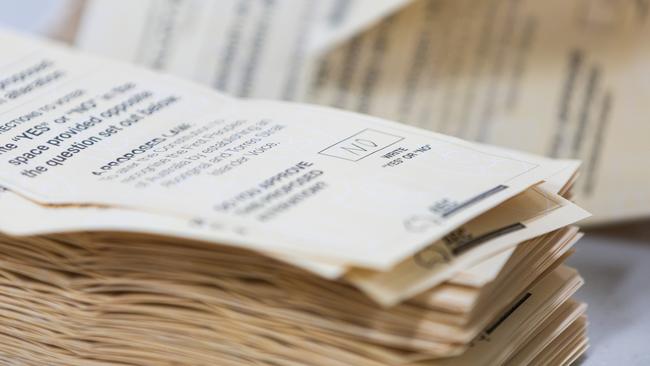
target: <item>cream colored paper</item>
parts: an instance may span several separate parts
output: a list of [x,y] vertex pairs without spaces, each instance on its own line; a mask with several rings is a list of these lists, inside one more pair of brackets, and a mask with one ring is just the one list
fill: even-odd
[[0,47],[6,50],[0,71],[4,98],[0,110],[8,121],[0,125],[1,164],[0,184],[42,203],[102,205],[139,208],[183,217],[201,227],[215,241],[271,252],[293,252],[378,269],[386,269],[459,226],[554,173],[558,162],[467,142],[385,120],[327,108],[270,101],[240,101],[184,81],[126,65],[79,54],[46,43],[2,33]]
[[412,300],[445,311],[466,314],[470,317],[475,313],[480,311],[480,305],[491,299],[496,299],[501,295],[489,295],[498,288],[511,287],[520,288],[517,279],[512,277],[530,278],[530,274],[540,276],[564,261],[574,251],[573,246],[582,236],[581,232],[576,235],[572,230],[565,235],[553,235],[559,233],[563,233],[565,229],[542,236],[541,240],[531,240],[518,246],[512,257],[495,278],[479,287],[472,287],[457,284],[453,279],[424,293]]
[[[503,205],[510,205],[509,209],[481,216],[458,229],[456,236],[436,243],[401,263],[389,272],[374,272],[359,270],[348,273],[346,278],[386,306],[392,305],[400,301],[419,294],[450,279],[463,268],[469,268],[505,250],[525,241],[571,224],[588,217],[587,213],[572,203],[557,196],[553,197],[548,193],[533,190],[529,195],[538,199],[541,206],[535,212],[535,206],[525,194],[512,199]],[[489,237],[486,241],[468,250],[454,254],[454,246],[471,245],[472,241],[480,240],[481,236]],[[526,217],[527,209],[529,216],[534,211],[539,217]]]
[[[230,49],[213,47],[226,34],[205,29],[184,33],[176,27],[166,31],[179,37],[168,42],[175,44],[199,44],[209,55],[172,49],[169,54],[180,62],[160,67],[166,71],[188,77],[237,95],[306,101],[359,111],[466,138],[558,157],[578,158],[585,161],[584,173],[576,186],[578,203],[595,213],[591,223],[627,219],[649,214],[650,198],[646,193],[650,178],[634,161],[650,153],[642,137],[650,133],[643,119],[645,104],[639,96],[647,89],[638,71],[628,71],[632,63],[645,64],[649,56],[634,51],[647,43],[646,17],[643,4],[630,1],[527,1],[417,0],[387,16],[385,20],[366,31],[349,36],[348,42],[324,54],[318,52],[306,53],[297,61],[279,63],[260,56],[255,62],[255,70],[260,77],[250,82],[252,92],[215,81],[214,69],[224,69]],[[79,47],[124,60],[155,66],[152,62],[136,57],[134,52],[150,52],[165,33],[160,32],[143,37],[130,37],[125,35],[140,34],[147,25],[146,19],[165,20],[153,11],[115,11],[115,2],[96,0],[79,35]],[[266,49],[288,54],[282,47],[293,43],[269,37],[260,41]],[[294,83],[290,93],[280,89],[287,79]],[[285,17],[285,21],[296,26],[300,22],[294,17]],[[628,188],[622,196],[619,188],[622,180]],[[255,19],[253,12],[242,18]],[[227,13],[228,20],[234,22],[232,13]],[[208,7],[195,5],[194,11]]]
[[[534,333],[548,318],[553,316],[556,311],[567,311],[563,306],[584,282],[574,270],[567,267],[559,267],[544,278],[520,298],[515,300],[504,312],[514,309],[502,322],[490,325],[483,336],[478,338],[461,356],[442,360],[424,361],[416,365],[485,365],[500,364],[512,354],[514,346],[520,346],[533,337]],[[584,311],[584,307],[577,307],[568,317],[577,317]]]
[[[173,216],[166,216],[150,212],[138,211],[109,207],[49,206],[40,205],[14,193],[0,190],[0,211],[15,213],[4,216],[0,223],[0,232],[21,236],[87,231],[114,231],[166,235],[193,240],[211,240],[200,227],[192,224],[188,225],[187,221]],[[462,270],[449,280],[453,283],[468,286],[481,286],[494,279],[510,257],[514,247]],[[316,258],[300,257],[287,253],[266,253],[268,255],[300,267],[325,278],[334,279],[341,277],[348,270],[348,266],[320,261]],[[575,161],[559,162],[557,170],[540,187],[557,191],[561,191],[579,167]],[[488,215],[498,207],[482,215]]]
[[474,288],[446,283],[430,290],[412,299],[412,301],[454,314],[459,314],[468,319],[481,313],[485,307],[497,302],[501,302],[503,298],[511,298],[524,290],[539,277],[561,264],[573,251],[572,247],[582,236],[574,226],[550,233],[538,238],[525,242],[520,245],[495,279],[480,288]]
[[[30,236],[63,233],[90,232],[95,231],[118,232],[135,234],[139,233],[166,236],[170,236],[179,240],[214,241],[202,229],[182,218],[141,211],[109,207],[43,206],[9,191],[0,189],[0,211],[15,213],[11,215],[5,215],[0,222],[0,233],[18,236]],[[328,279],[337,279],[346,270],[346,266],[320,262],[286,254],[267,253],[267,255],[289,263]]]
[[584,314],[586,308],[586,304],[580,304],[570,301],[573,311],[568,312],[564,317],[559,317],[538,332],[534,339],[529,342],[526,346],[519,350],[515,356],[508,359],[506,365],[520,365],[524,364],[528,365],[533,364],[533,360],[548,354],[556,352],[558,344],[569,344],[572,338],[586,335],[586,318]]
[[[133,2],[120,2],[102,0],[88,2],[77,39],[82,48],[107,56],[121,55],[122,59],[133,61],[154,69],[165,70],[210,85],[234,95],[252,97],[268,97],[281,94],[284,99],[301,99],[308,88],[317,60],[315,56],[365,29],[406,4],[409,0],[330,0],[252,1],[248,0],[192,1],[148,0]],[[121,19],[121,27],[115,27],[116,19]],[[102,32],[107,29],[113,29],[113,32]]]
[[[45,207],[29,201],[11,192],[0,192],[0,211],[18,213],[7,217],[0,222],[0,231],[16,235],[30,235],[85,231],[114,231],[166,235],[193,240],[210,240],[202,232],[181,219],[150,213],[123,209],[83,207]],[[391,295],[377,290],[367,292],[372,298],[385,305],[393,305],[398,301],[415,296],[414,286],[422,291],[439,284],[440,279],[453,279],[452,275],[465,276],[474,282],[482,280],[487,281],[491,278],[490,273],[496,275],[510,255],[511,251],[507,251],[505,258],[502,253],[495,257],[500,259],[496,265],[488,259],[474,264],[463,263],[452,268],[445,268],[444,276],[439,273],[434,276],[438,281],[424,284],[415,281],[404,284],[402,289]],[[303,268],[326,278],[336,279],[346,272],[347,267],[319,262],[313,259],[270,253],[268,255]],[[554,207],[543,208],[547,204],[539,201],[540,211],[534,207],[520,207],[521,211],[514,210],[515,214],[522,213],[521,219],[525,219],[526,211],[529,215],[558,208]],[[358,269],[347,276],[352,283],[362,288],[367,288],[371,285],[359,275]],[[404,282],[405,274],[396,268],[382,275],[374,274],[380,278],[399,279]],[[545,196],[540,193],[526,193],[516,198],[525,204]],[[487,247],[479,250],[484,254],[499,249],[487,248],[500,242],[492,240],[480,245]],[[501,205],[475,220],[490,214],[498,215]],[[517,202],[507,201],[505,209],[511,206],[511,215]],[[431,273],[419,273],[428,277],[433,275],[433,269],[428,269]],[[520,240],[521,236],[506,239],[510,241]],[[566,216],[567,224],[576,217]],[[553,225],[544,229],[553,231]],[[536,235],[534,231],[525,235]],[[389,301],[386,296],[392,296]]]
[[[182,360],[192,363],[217,363],[232,356],[234,365],[252,359],[267,360],[270,354],[275,354],[281,365],[291,365],[291,360],[329,366],[328,359],[363,365],[403,364],[410,360],[454,355],[466,348],[469,342],[499,317],[532,281],[487,303],[471,322],[452,324],[459,317],[424,306],[406,303],[391,309],[383,309],[369,302],[362,294],[339,282],[322,280],[273,261],[233,248],[212,249],[210,245],[188,242],[182,243],[164,238],[136,241],[120,236],[77,235],[22,238],[0,236],[0,250],[3,260],[0,279],[3,324],[11,325],[9,333],[1,333],[2,344],[17,345],[8,354],[21,350],[47,364],[52,360],[61,360],[67,364],[83,364],[84,360],[139,360],[132,363],[145,365]],[[541,296],[540,300],[551,303],[557,296]],[[279,342],[264,341],[267,335],[274,335]],[[236,345],[241,352],[234,355],[227,351]],[[563,288],[572,287],[571,283],[557,284]],[[395,347],[409,352],[396,352]]]

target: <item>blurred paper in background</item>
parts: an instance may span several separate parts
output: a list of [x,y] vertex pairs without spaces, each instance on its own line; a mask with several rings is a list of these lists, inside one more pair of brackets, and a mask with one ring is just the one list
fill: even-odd
[[639,167],[639,154],[648,153],[643,136],[650,135],[650,124],[645,123],[643,97],[646,88],[639,87],[632,63],[650,56],[640,48],[649,33],[646,24],[647,5],[643,2],[591,0],[566,1],[382,0],[275,1],[233,0],[215,2],[197,1],[154,1],[122,2],[95,0],[87,4],[76,44],[81,48],[183,76],[238,96],[294,100],[330,105],[392,119],[473,140],[515,148],[556,157],[583,159],[583,174],[576,189],[579,202],[595,213],[592,222],[610,222],[650,215],[650,172]]

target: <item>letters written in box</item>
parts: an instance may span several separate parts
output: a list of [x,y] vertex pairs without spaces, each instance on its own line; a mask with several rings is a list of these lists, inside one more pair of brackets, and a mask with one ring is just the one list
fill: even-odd
[[358,161],[364,158],[398,142],[405,138],[373,129],[365,129],[319,152],[320,154],[338,158],[351,161]]

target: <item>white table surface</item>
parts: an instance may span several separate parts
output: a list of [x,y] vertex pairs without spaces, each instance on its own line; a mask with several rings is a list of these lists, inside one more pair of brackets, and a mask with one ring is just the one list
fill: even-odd
[[588,303],[589,333],[591,341],[590,349],[580,365],[585,366],[625,365],[630,366],[650,366],[650,220],[637,223],[587,231],[587,235],[577,245],[577,252],[570,258],[569,263],[580,271],[586,282],[582,289],[578,292],[577,297]]
[[[624,365],[629,366],[650,366],[650,221],[604,229],[591,230],[577,245],[577,253],[569,260],[570,264],[577,268],[586,280],[586,285],[578,292],[578,297],[589,304],[588,314],[590,321],[589,329],[591,345],[586,357],[579,363],[584,366]],[[0,25],[19,28],[29,32],[45,34],[57,23],[57,16],[63,12],[69,0],[0,0]]]

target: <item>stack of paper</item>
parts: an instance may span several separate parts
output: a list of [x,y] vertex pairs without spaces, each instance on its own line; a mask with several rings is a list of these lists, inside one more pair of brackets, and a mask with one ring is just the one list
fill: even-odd
[[239,100],[176,78],[74,52],[54,44],[2,32],[0,70],[0,182],[5,188],[0,194],[0,359],[7,364],[45,365],[421,365],[570,364],[587,348],[585,306],[570,298],[583,282],[575,270],[562,265],[581,233],[572,225],[589,215],[567,199],[577,175],[578,162],[545,158],[465,141],[384,120],[328,108],[280,102]]

